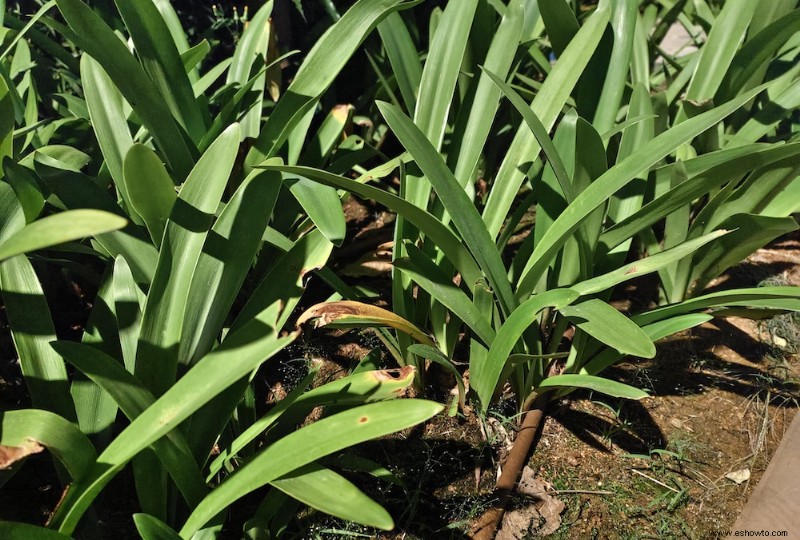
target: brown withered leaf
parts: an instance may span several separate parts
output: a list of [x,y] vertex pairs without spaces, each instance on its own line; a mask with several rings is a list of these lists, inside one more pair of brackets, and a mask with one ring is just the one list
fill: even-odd
[[356,262],[346,265],[340,272],[341,275],[352,277],[373,277],[390,273],[392,269],[392,254],[393,242],[387,242],[378,246],[374,251],[370,252],[359,258]]
[[548,493],[552,488],[550,484],[536,477],[534,471],[529,467],[524,467],[516,492],[531,498],[531,504],[506,512],[503,519],[501,529],[496,536],[496,540],[518,540],[524,538],[531,529],[535,530],[538,536],[546,536],[555,532],[561,525],[561,519],[560,515],[566,508],[564,503]]
[[6,469],[15,463],[25,458],[30,455],[42,452],[45,448],[37,442],[29,438],[22,446],[8,446],[0,445],[0,469]]

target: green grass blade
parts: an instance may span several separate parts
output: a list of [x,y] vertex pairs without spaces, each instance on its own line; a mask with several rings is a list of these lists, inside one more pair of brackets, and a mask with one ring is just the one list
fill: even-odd
[[430,418],[443,410],[443,405],[425,400],[409,399],[369,404],[342,412],[314,423],[275,442],[238,470],[213,491],[190,515],[180,532],[182,537],[188,539],[220,511],[239,498],[265,484],[329,454],[359,443],[413,426]]
[[296,426],[316,407],[348,407],[397,398],[414,380],[414,368],[409,366],[398,370],[376,370],[359,372],[305,391],[312,380],[302,381],[300,390],[295,389],[266,414],[255,422],[233,441],[229,447],[221,450],[220,454],[209,466],[210,476],[219,472],[225,462],[235,456],[260,435],[265,432],[279,421],[285,425]]
[[177,13],[169,0],[153,0],[168,28],[168,32],[174,41],[178,51],[182,54],[191,48],[184,30],[181,24]]
[[462,236],[465,243],[485,274],[497,296],[502,310],[509,315],[516,305],[501,257],[497,249],[473,203],[450,171],[442,158],[419,128],[397,108],[379,101],[378,106],[390,127],[403,145],[414,158],[424,174],[435,190],[444,207],[452,217],[454,224]]
[[552,258],[591,212],[634,178],[646,171],[671,152],[680,146],[719,122],[749,101],[764,89],[763,85],[725,104],[687,120],[651,140],[627,158],[610,169],[579,195],[556,220],[536,247],[522,275],[518,289],[520,299],[531,292]]

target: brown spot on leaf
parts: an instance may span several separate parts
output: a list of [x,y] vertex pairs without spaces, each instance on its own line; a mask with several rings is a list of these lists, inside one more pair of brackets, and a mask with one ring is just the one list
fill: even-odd
[[360,423],[366,423],[368,421],[368,417],[367,416],[363,416],[357,421]]
[[636,266],[632,266],[632,267],[628,269],[625,273],[625,275],[629,275],[630,274],[635,273],[638,271],[638,267]]
[[399,369],[394,369],[373,371],[372,374],[379,382],[394,381],[407,379],[414,376],[415,368],[412,366],[405,366]]

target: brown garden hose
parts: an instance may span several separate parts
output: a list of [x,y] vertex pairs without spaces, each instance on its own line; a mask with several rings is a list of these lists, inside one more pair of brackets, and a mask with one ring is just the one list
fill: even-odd
[[496,483],[494,492],[496,502],[479,517],[475,522],[470,536],[471,540],[492,540],[503,517],[508,500],[513,492],[518,479],[527,459],[537,433],[542,423],[545,411],[551,396],[549,391],[538,395],[526,412],[516,438],[505,462],[500,477]]

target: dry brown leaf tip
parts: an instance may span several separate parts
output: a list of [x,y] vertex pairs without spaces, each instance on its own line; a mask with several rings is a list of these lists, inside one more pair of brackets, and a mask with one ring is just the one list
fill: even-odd
[[44,447],[38,442],[32,439],[28,439],[22,446],[10,446],[0,445],[0,469],[6,469],[10,467],[15,463],[31,455],[44,451]]

